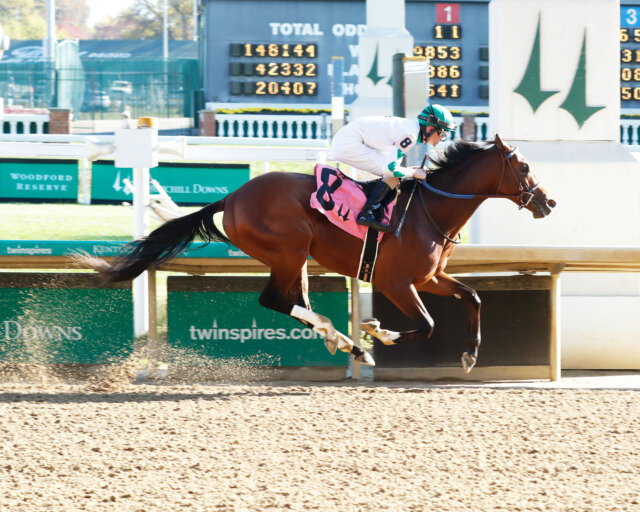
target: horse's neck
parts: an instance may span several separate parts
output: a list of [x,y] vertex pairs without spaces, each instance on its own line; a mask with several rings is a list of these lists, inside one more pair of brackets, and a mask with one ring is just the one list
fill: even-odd
[[[495,193],[499,185],[500,176],[498,175],[500,162],[499,155],[494,149],[488,149],[469,163],[458,166],[444,173],[432,182],[433,186],[441,190],[455,194],[479,195]],[[441,196],[430,196],[426,203],[434,220],[445,233],[457,234],[469,220],[473,214],[486,198],[460,199],[454,199]]]

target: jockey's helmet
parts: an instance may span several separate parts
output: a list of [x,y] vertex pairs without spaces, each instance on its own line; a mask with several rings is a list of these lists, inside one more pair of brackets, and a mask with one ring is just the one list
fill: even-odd
[[435,128],[438,130],[443,130],[451,132],[457,128],[450,110],[438,104],[434,104],[428,106],[422,110],[418,117],[419,124],[425,126],[430,126]]

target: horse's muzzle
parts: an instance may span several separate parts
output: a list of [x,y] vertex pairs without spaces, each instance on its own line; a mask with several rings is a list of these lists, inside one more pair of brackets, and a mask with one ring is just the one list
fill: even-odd
[[530,203],[529,208],[532,212],[534,218],[544,218],[550,214],[557,204],[555,200],[546,198],[546,197],[540,198],[534,197]]

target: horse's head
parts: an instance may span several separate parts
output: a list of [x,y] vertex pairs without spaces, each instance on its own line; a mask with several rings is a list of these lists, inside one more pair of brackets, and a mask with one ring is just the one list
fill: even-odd
[[496,133],[495,140],[496,146],[504,160],[504,165],[510,171],[503,172],[502,181],[499,189],[499,193],[507,195],[521,208],[525,208],[532,212],[534,218],[543,218],[550,214],[556,204],[555,200],[549,198],[546,189],[540,185],[540,181],[530,168],[530,164],[519,151],[517,147],[512,147],[504,143]]

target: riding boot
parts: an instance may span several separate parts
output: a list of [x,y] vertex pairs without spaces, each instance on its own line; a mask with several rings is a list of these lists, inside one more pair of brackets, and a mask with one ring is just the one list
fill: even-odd
[[389,232],[391,229],[387,219],[384,218],[385,208],[385,198],[392,190],[384,181],[379,180],[375,185],[372,191],[368,197],[362,211],[359,214],[356,220],[357,224],[371,227],[379,231]]

